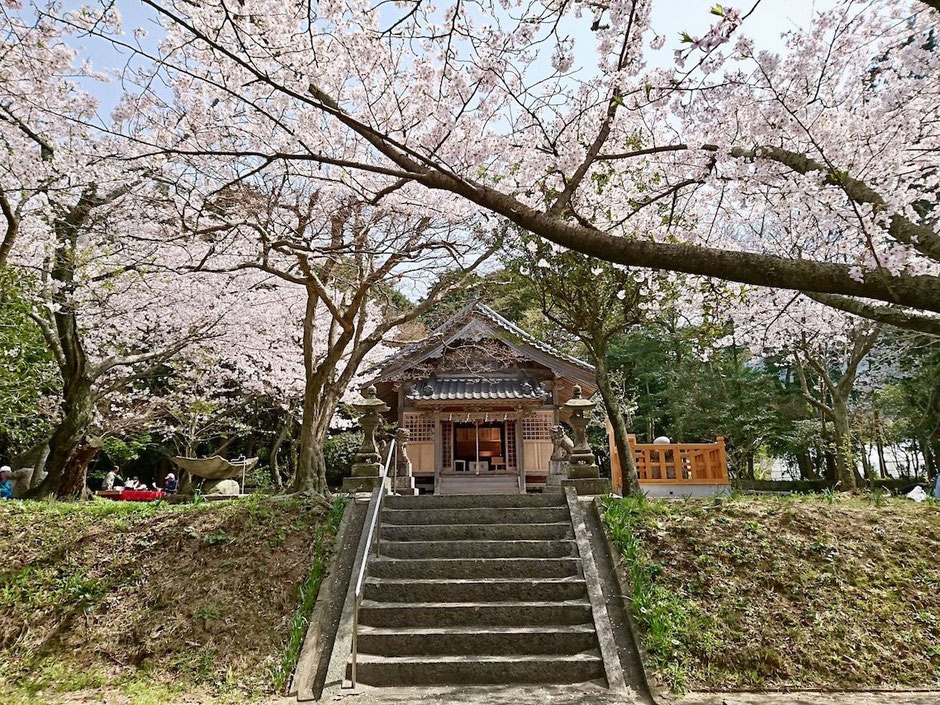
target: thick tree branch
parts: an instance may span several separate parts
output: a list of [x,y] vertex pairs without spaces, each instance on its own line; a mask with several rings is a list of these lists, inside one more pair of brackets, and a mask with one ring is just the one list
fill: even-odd
[[852,350],[844,372],[837,385],[839,392],[843,398],[847,398],[854,385],[859,364],[872,349],[878,340],[883,330],[883,325],[879,323],[866,332],[859,333],[855,338]]
[[926,315],[902,308],[886,305],[880,305],[849,297],[832,294],[823,294],[812,292],[804,292],[806,296],[822,304],[865,318],[908,330],[912,330],[935,336],[940,336],[940,317]]
[[495,189],[477,184],[470,186],[440,174],[429,174],[417,180],[431,188],[452,191],[555,243],[596,258],[625,265],[669,270],[776,288],[867,297],[911,307],[940,312],[940,278],[931,276],[893,276],[884,270],[868,271],[860,282],[853,277],[848,266],[805,259],[719,249],[687,244],[658,242],[616,236],[540,212]]
[[2,212],[6,220],[7,226],[3,239],[0,243],[0,266],[5,265],[19,232],[20,219],[4,191],[0,190],[0,212]]
[[64,372],[67,365],[66,359],[56,331],[52,324],[37,313],[31,311],[28,316],[36,323],[40,330],[46,343],[52,352],[60,371]]
[[[768,287],[865,297],[940,313],[940,278],[929,276],[892,276],[885,270],[869,271],[860,282],[853,278],[850,266],[815,261],[673,243],[658,243],[608,235],[586,225],[573,224],[565,218],[540,212],[497,190],[453,173],[444,166],[396,141],[392,137],[346,113],[335,99],[311,83],[306,94],[281,83],[259,70],[248,61],[154,0],[141,1],[188,31],[196,38],[253,74],[264,85],[329,115],[360,136],[411,178],[427,187],[452,192],[558,244],[598,258],[626,265],[669,270]],[[919,248],[932,247],[919,225],[900,219],[898,238],[907,237],[912,241],[916,229]],[[807,168],[822,165],[806,163]],[[744,150],[737,156],[746,156]]]
[[194,334],[157,350],[133,355],[111,355],[90,368],[89,377],[94,380],[100,377],[110,370],[120,366],[131,366],[146,362],[169,359],[192,343],[198,336]]
[[[798,353],[794,355],[795,366],[800,383],[802,394],[805,400],[822,413],[831,418],[834,412],[832,407],[817,399],[810,393],[805,372],[802,361]],[[822,376],[824,383],[829,382],[828,378],[828,374],[824,369]],[[812,359],[808,359],[808,362],[812,363]]]
[[[850,176],[846,172],[837,173],[827,165],[804,154],[774,146],[759,146],[751,149],[735,148],[731,150],[732,157],[759,158],[771,160],[786,166],[800,174],[815,172],[824,174],[826,183],[840,187],[853,202],[873,206],[876,212],[885,210],[887,205],[883,197],[865,182]],[[930,226],[916,223],[899,214],[892,214],[889,218],[888,233],[895,239],[916,249],[920,252],[936,261],[940,262],[940,237]]]

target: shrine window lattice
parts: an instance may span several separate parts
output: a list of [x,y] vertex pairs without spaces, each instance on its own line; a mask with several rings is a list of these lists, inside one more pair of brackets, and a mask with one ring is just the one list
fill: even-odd
[[507,467],[509,469],[516,469],[516,427],[515,422],[510,422],[505,426],[506,436],[506,448],[505,452]]
[[442,464],[444,468],[452,468],[452,423],[449,421],[441,421],[442,431]]
[[551,440],[550,432],[553,425],[554,418],[552,412],[537,412],[533,414],[522,418],[522,436],[524,441],[541,440]]
[[434,433],[435,427],[434,420],[419,414],[405,414],[403,420],[403,427],[409,431],[409,442],[430,442],[434,440]]

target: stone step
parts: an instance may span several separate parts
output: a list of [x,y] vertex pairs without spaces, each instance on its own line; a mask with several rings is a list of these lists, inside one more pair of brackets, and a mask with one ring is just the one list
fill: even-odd
[[447,524],[524,524],[570,522],[570,517],[567,506],[551,506],[549,507],[458,508],[426,509],[409,509],[383,508],[381,520],[385,525]]
[[456,580],[438,579],[415,580],[405,579],[387,579],[370,577],[366,580],[363,598],[383,602],[411,602],[538,601],[553,601],[578,599],[586,596],[586,586],[583,579],[576,577],[532,579],[528,578],[506,579],[493,578],[487,579],[460,579]]
[[[418,656],[386,657],[363,654],[358,660],[357,672],[359,682],[375,686],[435,686],[458,685],[553,684],[569,684],[606,678],[600,654],[589,652],[574,655],[480,656]],[[347,679],[350,672],[347,663]]]
[[574,557],[562,558],[447,558],[401,559],[381,557],[370,559],[369,574],[377,578],[430,579],[518,578],[539,578],[581,576],[580,560]]
[[556,507],[567,506],[563,492],[557,491],[553,493],[531,494],[506,494],[473,496],[475,495],[437,495],[397,496],[391,495],[385,498],[384,507],[399,509],[444,509],[467,508],[508,508],[541,507],[552,506]]
[[533,540],[501,541],[477,540],[457,541],[443,540],[439,541],[382,541],[377,548],[383,557],[416,559],[425,558],[448,558],[457,556],[465,558],[556,558],[577,556],[576,543],[572,540],[544,541]]
[[451,602],[389,603],[363,600],[359,612],[359,624],[377,627],[411,627],[512,626],[593,624],[590,603],[586,600],[544,602],[473,602],[457,603]]
[[442,474],[438,479],[436,491],[439,496],[466,495],[478,498],[485,495],[520,495],[520,479],[518,475],[504,475],[495,473],[479,474],[468,473]]
[[560,626],[500,627],[424,627],[390,628],[361,627],[358,640],[359,653],[386,656],[446,655],[521,655],[544,654],[574,654],[598,648],[593,625],[565,625]]
[[570,539],[573,535],[570,522],[557,523],[507,524],[432,524],[412,525],[404,524],[396,525],[382,524],[378,533],[381,539],[399,541],[470,540],[476,539],[513,541],[520,540],[551,540]]

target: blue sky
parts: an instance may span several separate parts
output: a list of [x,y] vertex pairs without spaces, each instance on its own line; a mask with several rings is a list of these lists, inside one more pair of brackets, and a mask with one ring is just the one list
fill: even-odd
[[[830,8],[836,0],[762,0],[745,24],[745,33],[755,39],[755,46],[773,50],[782,48],[781,33],[808,24],[814,11]],[[716,18],[708,12],[716,0],[658,0],[654,5],[652,25],[656,33],[668,37],[664,49],[649,58],[652,63],[667,66],[672,65],[673,51],[680,46],[680,33],[685,32],[699,37]],[[160,28],[153,11],[136,0],[118,0],[116,4],[122,16],[127,37],[131,38],[134,29],[139,27],[147,30],[149,35],[144,44],[153,48],[160,37]],[[98,70],[125,64],[127,57],[102,41],[76,37],[73,41],[83,58],[89,58]],[[96,83],[86,85],[100,100],[103,115],[110,111],[121,93],[120,84],[105,85]],[[590,65],[594,63],[593,57],[587,56],[577,48],[590,40],[586,34],[585,23],[561,28],[562,32],[574,36],[576,44],[576,65]],[[744,13],[753,6],[753,0],[749,0],[746,4],[726,3]],[[67,6],[76,6],[80,4],[68,0]]]

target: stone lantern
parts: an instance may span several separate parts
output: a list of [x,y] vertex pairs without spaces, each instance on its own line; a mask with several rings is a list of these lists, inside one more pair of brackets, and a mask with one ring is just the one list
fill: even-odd
[[570,411],[569,423],[574,431],[574,446],[570,453],[568,479],[562,481],[562,486],[573,486],[579,495],[607,494],[610,490],[609,480],[600,477],[595,457],[587,441],[586,428],[589,421],[586,415],[595,408],[596,402],[583,398],[580,384],[573,387],[573,396],[563,406]]
[[353,408],[360,414],[360,423],[363,434],[363,440],[352,467],[352,476],[343,480],[343,489],[348,492],[370,491],[379,486],[381,473],[381,457],[376,441],[375,433],[381,422],[381,414],[389,411],[389,407],[381,400],[376,397],[376,390],[374,386],[370,386],[366,391],[364,399],[360,402],[352,404]]

